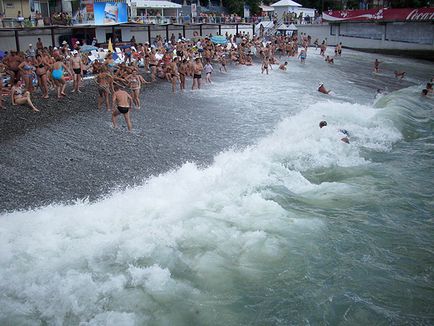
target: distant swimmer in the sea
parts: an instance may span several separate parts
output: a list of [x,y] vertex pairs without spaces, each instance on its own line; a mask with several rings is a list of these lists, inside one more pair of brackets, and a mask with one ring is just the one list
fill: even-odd
[[375,59],[374,66],[374,72],[377,73],[379,72],[379,66],[381,62],[377,59]]
[[427,89],[423,89],[421,93],[421,96],[427,96],[429,92],[428,91]]
[[320,82],[318,89],[318,91],[324,94],[328,94],[332,91],[331,90],[327,90],[322,82],[321,84]]
[[334,64],[334,60],[335,59],[331,58],[328,54],[325,60],[326,62],[330,64]]
[[402,80],[405,76],[406,72],[404,71],[394,71],[395,77],[396,78]]
[[427,83],[426,86],[426,88],[429,94],[433,93],[433,87],[432,83]]
[[[348,144],[350,143],[349,139],[350,135],[348,131],[345,129],[338,129],[338,132],[342,135],[344,135],[344,137],[340,139],[343,142]],[[321,129],[326,126],[327,126],[327,122],[325,121],[320,121],[319,126]]]
[[126,123],[129,131],[131,131],[132,127],[129,111],[132,105],[133,99],[126,91],[122,90],[116,85],[115,87],[115,91],[113,94],[113,104],[112,117],[113,127],[117,129],[117,119],[118,115],[123,114]]
[[286,71],[287,69],[288,62],[284,62],[286,63],[281,64],[279,67],[280,70]]

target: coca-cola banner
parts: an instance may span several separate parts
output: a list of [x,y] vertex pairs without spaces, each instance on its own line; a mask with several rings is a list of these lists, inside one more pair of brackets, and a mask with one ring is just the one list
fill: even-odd
[[381,8],[380,9],[358,10],[324,11],[323,15],[323,19],[327,21],[376,21],[410,21],[414,22],[419,21],[434,21],[434,8],[423,8],[413,9],[409,8],[403,9]]

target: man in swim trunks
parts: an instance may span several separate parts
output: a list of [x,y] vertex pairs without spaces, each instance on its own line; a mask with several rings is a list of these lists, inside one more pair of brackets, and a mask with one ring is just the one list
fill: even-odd
[[200,80],[202,76],[203,66],[200,60],[200,58],[196,58],[194,63],[193,66],[193,79],[192,90],[194,90],[195,86],[196,85],[199,90],[200,88]]
[[82,61],[77,50],[76,52],[76,50],[72,52],[73,56],[74,57],[70,58],[70,62],[72,69],[74,73],[73,78],[73,88],[72,93],[77,92],[77,93],[81,93],[80,89],[79,88],[81,79],[83,76]]
[[115,86],[115,91],[112,98],[113,100],[113,104],[112,117],[113,127],[117,129],[117,115],[123,114],[126,123],[129,131],[131,131],[132,127],[131,119],[130,118],[129,111],[131,107],[132,102],[132,98],[126,91],[122,90],[117,86]]
[[396,78],[402,80],[405,76],[406,72],[404,71],[394,71],[395,77]]

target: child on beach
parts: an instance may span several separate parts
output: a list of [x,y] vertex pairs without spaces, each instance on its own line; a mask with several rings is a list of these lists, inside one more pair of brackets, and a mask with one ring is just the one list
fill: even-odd
[[206,80],[208,83],[212,83],[211,79],[211,75],[213,71],[213,67],[210,62],[209,60],[204,67],[204,71],[206,75]]

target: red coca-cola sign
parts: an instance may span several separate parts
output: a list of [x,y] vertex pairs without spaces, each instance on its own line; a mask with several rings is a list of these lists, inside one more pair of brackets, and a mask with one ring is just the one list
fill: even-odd
[[409,21],[418,22],[423,21],[434,22],[434,8],[419,8],[415,9],[409,8],[402,9],[380,8],[381,9],[357,10],[327,11],[323,13],[323,19],[330,22],[347,21]]

